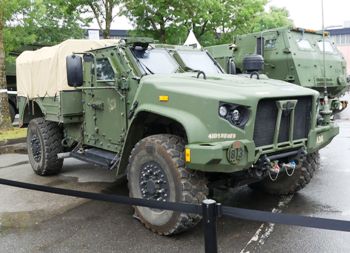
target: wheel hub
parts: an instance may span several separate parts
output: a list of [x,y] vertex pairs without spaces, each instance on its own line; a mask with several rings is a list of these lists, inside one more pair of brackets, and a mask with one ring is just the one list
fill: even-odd
[[153,162],[148,162],[142,165],[140,171],[140,176],[139,181],[142,198],[152,200],[162,201],[166,202],[169,198],[169,188],[167,176],[161,166],[157,163],[152,161]]
[[37,162],[39,162],[41,159],[41,145],[40,140],[36,134],[33,134],[30,141],[31,145],[31,148],[34,160]]

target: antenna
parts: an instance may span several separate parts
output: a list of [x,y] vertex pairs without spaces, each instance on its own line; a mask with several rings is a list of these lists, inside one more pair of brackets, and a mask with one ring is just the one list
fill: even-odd
[[324,0],[321,0],[322,10],[322,35],[323,53],[323,70],[324,88],[324,98],[325,104],[328,104],[328,92],[327,88],[326,73],[326,69],[325,52],[325,34],[324,17]]

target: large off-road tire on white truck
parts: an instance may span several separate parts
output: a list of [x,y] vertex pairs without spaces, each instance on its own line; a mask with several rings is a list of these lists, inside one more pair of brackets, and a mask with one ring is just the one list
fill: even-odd
[[269,177],[267,177],[261,181],[250,185],[251,188],[257,190],[261,190],[270,194],[279,195],[286,195],[295,193],[304,188],[311,180],[313,176],[315,171],[319,168],[319,152],[313,152],[315,153],[308,154],[304,160],[300,162],[293,175],[289,177],[285,172],[279,175],[276,181],[272,181]]
[[[185,143],[183,139],[174,135],[162,134],[146,137],[137,143],[131,153],[127,172],[129,192],[130,197],[173,202],[181,202],[199,204],[205,199],[208,194],[207,182],[205,177],[202,173],[190,170],[185,167],[184,155]],[[178,212],[141,207],[135,207],[135,217],[139,219],[147,228],[161,235],[169,235],[179,233],[188,229],[196,225],[201,219],[201,215],[182,213]]]
[[31,120],[28,126],[27,133],[27,143],[28,155],[30,163],[35,173],[41,176],[45,176],[58,174],[61,170],[63,165],[63,159],[58,159],[57,154],[62,153],[63,149],[61,142],[62,142],[62,131],[59,127],[57,123],[53,122],[47,121],[43,118],[36,118]]

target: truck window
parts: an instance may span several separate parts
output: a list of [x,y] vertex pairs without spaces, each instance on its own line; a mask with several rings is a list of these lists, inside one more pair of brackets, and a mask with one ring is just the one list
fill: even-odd
[[138,61],[141,71],[147,74],[169,74],[174,73],[178,70],[179,66],[173,58],[166,49],[161,48],[157,48],[146,50],[137,47],[131,50]]
[[202,71],[210,74],[222,73],[221,69],[220,69],[205,51],[192,51],[178,50],[177,52],[181,59],[187,67],[192,68],[190,69]]
[[313,49],[309,41],[305,39],[299,39],[298,41],[297,39],[297,44],[300,49],[305,50],[313,50]]
[[[325,41],[325,52],[330,53],[335,53],[335,51],[333,45],[332,46],[331,42],[327,41]],[[319,48],[319,49],[322,53],[323,49],[323,41],[318,41],[317,44]]]
[[104,59],[97,59],[96,62],[96,66],[97,80],[100,81],[114,80],[115,78],[115,74],[113,69],[108,59],[106,58],[102,58]]
[[267,49],[271,49],[275,48],[276,44],[276,39],[266,39],[265,42],[265,48]]

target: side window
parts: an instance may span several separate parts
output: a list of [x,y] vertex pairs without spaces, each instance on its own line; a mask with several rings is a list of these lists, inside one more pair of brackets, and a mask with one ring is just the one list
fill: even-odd
[[274,38],[272,39],[266,39],[265,42],[265,49],[274,49],[276,46],[276,39]]
[[97,59],[96,62],[96,66],[97,80],[100,81],[114,80],[115,78],[115,74],[113,69],[108,59],[106,58],[102,58],[104,59]]
[[305,39],[300,39],[296,41],[299,48],[299,49],[304,50],[313,50],[313,49],[309,41]]
[[[331,42],[327,41],[326,40],[324,46],[326,47],[324,48],[326,53],[336,53],[334,48]],[[318,47],[321,52],[323,51],[323,41],[318,41],[317,43]]]

